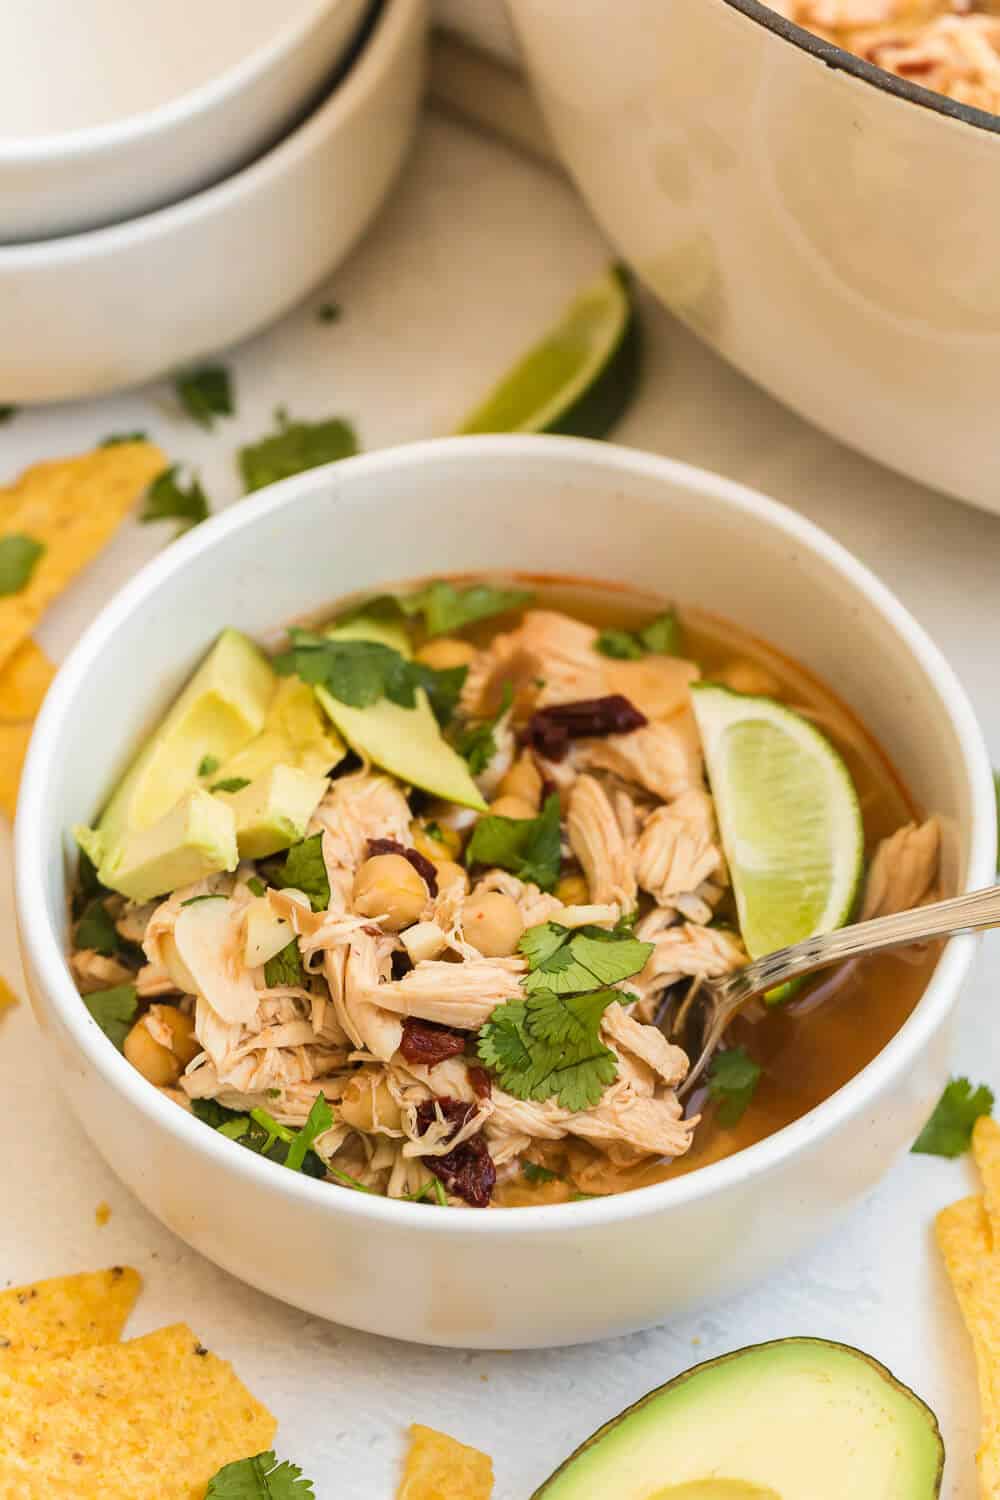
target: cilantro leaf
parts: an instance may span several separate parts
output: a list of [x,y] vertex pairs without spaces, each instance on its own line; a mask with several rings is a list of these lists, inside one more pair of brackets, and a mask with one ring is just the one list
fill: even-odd
[[594,644],[595,649],[600,653],[610,658],[625,660],[638,660],[645,654],[641,645],[634,635],[628,631],[617,629],[606,629],[599,634]]
[[522,1174],[529,1183],[536,1184],[544,1184],[558,1179],[558,1174],[531,1161],[524,1161],[521,1165]]
[[198,1119],[215,1129],[239,1117],[237,1113],[219,1105],[216,1100],[207,1098],[197,1098],[191,1100],[191,1107],[192,1111]]
[[315,1500],[314,1482],[303,1478],[301,1468],[289,1462],[278,1463],[274,1451],[267,1452],[227,1464],[210,1481],[205,1500]]
[[303,981],[303,972],[297,938],[293,937],[287,945],[265,963],[265,982],[270,988],[287,985],[301,985]]
[[464,666],[438,671],[422,663],[410,661],[385,644],[373,641],[332,639],[300,628],[292,628],[290,649],[274,658],[273,665],[280,675],[297,674],[302,680],[315,686],[322,686],[335,698],[351,707],[364,708],[384,697],[404,708],[414,708],[418,689],[423,689],[438,720],[446,723],[457,702],[467,670]]
[[641,942],[630,936],[617,936],[592,927],[585,927],[575,932],[548,956],[534,963],[529,960],[529,971],[523,986],[529,992],[547,987],[558,994],[578,993],[609,987],[633,976],[642,970],[653,950],[653,944]]
[[122,945],[122,940],[109,913],[100,897],[96,897],[87,904],[80,918],[75,935],[76,946],[81,949],[92,949],[102,956],[109,957],[119,951]]
[[102,885],[98,877],[97,869],[93,861],[84,849],[80,846],[77,869],[77,884],[73,899],[72,916],[79,919],[95,896],[109,894],[108,889]]
[[174,381],[176,395],[181,406],[198,424],[208,429],[212,427],[217,416],[231,416],[234,410],[229,370],[224,365],[210,365],[178,375]]
[[452,633],[469,624],[510,611],[526,607],[534,597],[531,591],[498,588],[485,584],[476,584],[460,589],[445,580],[436,580],[414,593],[395,597],[399,608],[408,616],[423,615],[427,635],[433,636]]
[[542,1100],[553,1097],[565,1108],[576,1112],[597,1104],[606,1086],[618,1076],[616,1055],[599,1040],[600,1019],[608,1005],[622,997],[614,990],[595,991],[582,995],[559,995],[550,990],[537,990],[523,1000],[513,1000],[496,1008],[478,1036],[478,1056],[497,1073],[504,1090],[521,1099]]
[[677,615],[671,610],[658,617],[637,632],[632,632],[620,629],[608,629],[601,632],[594,641],[594,649],[607,657],[624,660],[637,660],[648,654],[677,655],[681,648],[681,627]]
[[94,992],[82,997],[86,1007],[103,1032],[120,1051],[134,1021],[138,1003],[136,987],[131,984],[124,984],[106,990]]
[[206,901],[221,900],[228,899],[220,893],[204,893],[184,900],[180,903],[182,907],[187,907],[194,904],[198,904]]
[[197,769],[197,773],[199,777],[204,777],[213,773],[219,768],[220,762],[217,757],[211,755],[207,755],[202,758]]
[[255,876],[251,876],[246,882],[247,886],[251,893],[257,897],[263,897],[266,893],[266,887],[263,881]]
[[24,533],[12,533],[0,538],[0,597],[18,593],[27,586],[36,566],[47,549],[44,544]]
[[542,890],[551,891],[558,880],[561,861],[560,803],[558,795],[553,792],[546,800],[540,816],[532,819],[514,819],[493,815],[482,816],[477,823],[466,852],[466,863],[470,866],[477,865],[494,866],[509,870],[525,881],[537,884]]
[[286,412],[280,411],[276,414],[279,429],[276,433],[255,443],[244,446],[238,451],[238,464],[248,493],[308,469],[351,456],[359,451],[356,434],[349,423],[337,418],[311,423],[299,421],[289,422]]
[[518,945],[520,953],[528,960],[529,970],[533,971],[544,967],[565,944],[570,935],[570,929],[554,922],[547,922],[527,929],[523,934]]
[[157,476],[152,482],[147,492],[145,507],[138,519],[145,524],[162,520],[175,519],[182,523],[178,531],[178,535],[207,518],[210,512],[207,497],[197,477],[192,475],[186,489],[178,477],[180,470],[180,465],[172,465]]
[[981,1085],[974,1090],[968,1078],[953,1078],[946,1087],[932,1114],[911,1149],[913,1153],[935,1155],[953,1159],[962,1154],[970,1147],[973,1127],[980,1116],[991,1113],[995,1096],[989,1086]]
[[272,884],[279,888],[295,888],[308,895],[313,911],[323,911],[327,909],[330,899],[330,886],[322,850],[322,833],[317,833],[292,846],[288,851],[283,865],[273,872]]
[[423,688],[426,693],[432,710],[439,723],[443,726],[448,724],[452,717],[468,672],[467,666],[439,669],[434,669],[422,663],[408,663],[416,685]]
[[495,732],[501,721],[509,711],[513,702],[513,689],[510,682],[504,682],[500,707],[494,718],[468,726],[455,738],[455,748],[466,761],[471,775],[476,776],[483,772],[497,753],[497,744]]
[[289,1148],[285,1162],[287,1169],[298,1171],[302,1170],[307,1151],[311,1148],[317,1137],[333,1127],[333,1113],[323,1094],[317,1094],[305,1123],[297,1133]]
[[228,793],[235,793],[250,785],[250,779],[243,777],[234,777],[221,780],[213,784],[210,788],[211,793],[221,792]]
[[[254,1109],[249,1115],[227,1109],[210,1099],[191,1100],[193,1113],[204,1123],[240,1145],[281,1165],[285,1165],[299,1133],[282,1125],[263,1109]],[[305,1141],[301,1152],[296,1153],[300,1164],[293,1168],[321,1181],[326,1175],[326,1166],[314,1151],[309,1149],[312,1137]]]
[[710,1066],[708,1083],[710,1096],[717,1101],[717,1120],[725,1127],[734,1126],[742,1117],[752,1098],[761,1074],[761,1066],[749,1057],[744,1048],[738,1047],[717,1053]]
[[98,443],[98,447],[103,448],[134,442],[144,442],[148,440],[148,434],[141,430],[111,433]]

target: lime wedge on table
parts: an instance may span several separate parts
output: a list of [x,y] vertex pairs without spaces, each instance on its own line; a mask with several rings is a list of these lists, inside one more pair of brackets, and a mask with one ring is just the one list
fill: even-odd
[[856,792],[846,765],[829,741],[805,718],[774,700],[743,695],[710,683],[692,685],[693,706],[701,735],[724,850],[729,866],[744,945],[753,958],[845,924],[853,911],[863,864],[863,829]]
[[615,266],[578,294],[549,332],[517,363],[458,429],[459,433],[548,432],[595,438],[603,438],[622,415],[633,395],[638,381],[640,360],[639,328],[628,272]]

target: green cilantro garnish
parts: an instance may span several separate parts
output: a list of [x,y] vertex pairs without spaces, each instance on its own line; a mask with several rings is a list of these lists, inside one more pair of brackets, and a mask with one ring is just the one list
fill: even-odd
[[283,865],[274,870],[271,883],[279,888],[295,888],[308,895],[313,911],[326,911],[330,900],[330,886],[322,851],[322,833],[317,833],[294,845],[289,849]]
[[174,381],[176,395],[181,406],[199,425],[211,429],[217,416],[231,416],[234,410],[229,370],[223,365],[212,365],[178,375]]
[[180,465],[172,465],[157,476],[148,488],[145,507],[138,518],[143,524],[163,520],[175,519],[182,522],[177,535],[205,520],[210,512],[207,497],[197,477],[193,475],[185,488],[179,477]]
[[466,761],[471,775],[476,776],[483,772],[497,754],[496,730],[500,722],[508,712],[513,702],[513,687],[505,681],[499,710],[493,718],[465,728],[455,739],[455,748]]
[[603,630],[595,640],[594,647],[600,653],[611,658],[627,660],[637,660],[647,654],[677,655],[681,648],[681,627],[677,615],[672,611],[667,611],[636,633],[618,629]]
[[77,872],[77,883],[73,898],[73,917],[79,918],[95,896],[110,894],[100,881],[95,863],[81,846],[79,853]]
[[108,989],[92,993],[83,997],[84,1004],[103,1032],[118,1049],[122,1050],[124,1041],[134,1021],[138,1003],[136,987],[131,984],[125,984]]
[[330,1176],[342,1185],[356,1191],[369,1194],[374,1193],[374,1189],[362,1183],[357,1179],[330,1164],[327,1169]]
[[219,768],[220,762],[217,757],[211,755],[207,755],[202,758],[199,764],[197,771],[198,777],[204,777],[213,773]]
[[317,317],[320,322],[329,324],[339,321],[342,315],[342,310],[339,304],[333,301],[328,301],[321,304],[317,310]]
[[551,891],[559,878],[561,854],[560,806],[558,794],[553,793],[546,800],[540,816],[532,819],[514,819],[493,815],[482,816],[478,821],[466,851],[466,862],[469,866],[480,865],[503,868],[519,876],[522,880],[536,883],[542,890]]
[[440,825],[437,821],[433,820],[427,822],[423,825],[424,831],[427,836],[444,845],[446,841]]
[[210,787],[211,792],[235,793],[250,785],[250,779],[242,777],[234,777],[221,780]]
[[308,469],[351,456],[359,451],[356,434],[348,422],[336,418],[314,423],[290,422],[285,411],[279,410],[276,414],[279,430],[271,436],[240,448],[237,461],[248,493]]
[[752,1098],[761,1074],[761,1066],[749,1057],[744,1048],[738,1047],[717,1053],[710,1066],[708,1081],[710,1095],[717,1103],[717,1120],[725,1127],[734,1126],[742,1117]]
[[994,1094],[988,1086],[982,1084],[974,1090],[968,1078],[960,1077],[949,1082],[933,1112],[911,1149],[915,1153],[954,1158],[964,1153],[970,1147],[973,1127],[980,1116],[990,1114],[994,1103]]
[[214,1129],[220,1129],[225,1124],[237,1118],[248,1118],[244,1116],[238,1116],[236,1112],[227,1109],[212,1099],[192,1099],[191,1104],[192,1111],[197,1118]]
[[305,1123],[297,1133],[289,1148],[284,1165],[291,1170],[301,1171],[307,1151],[311,1148],[317,1137],[331,1128],[334,1122],[332,1111],[323,1094],[317,1094]]
[[635,975],[643,969],[653,950],[653,944],[641,942],[633,937],[590,926],[571,931],[555,923],[550,922],[528,930],[523,936],[518,947],[529,963],[529,972],[524,981],[524,987],[529,993],[544,988],[559,994],[578,993],[614,985]]
[[548,1169],[529,1161],[524,1161],[521,1165],[522,1174],[527,1181],[532,1184],[544,1184],[558,1179],[558,1174]]
[[0,596],[8,596],[19,592],[27,586],[36,566],[46,550],[45,545],[29,535],[21,533],[12,533],[0,538]]
[[241,1140],[250,1129],[251,1123],[248,1116],[238,1116],[235,1118],[227,1121],[216,1127],[220,1135],[232,1140]]
[[443,1207],[447,1207],[447,1195],[444,1187],[441,1181],[435,1176],[432,1183],[432,1190],[438,1206]]
[[316,686],[322,686],[335,698],[351,707],[364,708],[384,697],[404,708],[415,707],[417,689],[424,689],[438,721],[447,722],[458,699],[467,669],[462,667],[437,671],[421,663],[404,658],[400,653],[379,642],[333,639],[299,628],[292,628],[290,649],[274,658],[273,665],[280,675],[296,674],[304,681]]
[[222,893],[205,893],[188,898],[181,902],[181,906],[185,907],[207,901],[227,899]]
[[291,985],[301,985],[303,981],[303,972],[297,939],[293,937],[287,945],[265,963],[265,982],[269,988]]
[[577,1112],[597,1104],[606,1086],[617,1077],[616,1055],[599,1040],[599,1026],[607,1006],[623,998],[619,990],[599,990],[581,995],[559,995],[548,989],[537,989],[521,1000],[509,1001],[497,1007],[478,1034],[478,1055],[483,1063],[495,1071],[503,1088],[519,1099],[543,1100],[554,1096],[563,1108]]
[[257,876],[252,876],[246,882],[248,888],[255,897],[263,897],[266,893],[266,885]]
[[452,633],[472,623],[527,606],[534,597],[531,591],[499,588],[480,583],[459,589],[445,580],[438,580],[411,594],[394,597],[399,609],[408,616],[422,615],[427,633],[431,637]]
[[0,404],[0,425],[9,422],[16,415],[19,409],[16,405],[10,404]]
[[256,1456],[236,1461],[224,1466],[210,1481],[205,1500],[315,1500],[314,1482],[303,1478],[301,1468],[289,1462],[278,1463],[274,1451],[269,1451]]
[[109,957],[118,952],[122,946],[122,940],[109,913],[100,897],[96,897],[89,902],[83,911],[76,930],[75,941],[78,949],[92,949],[102,956]]
[[141,430],[111,433],[99,442],[98,447],[103,448],[136,442],[144,442],[148,440],[148,434]]

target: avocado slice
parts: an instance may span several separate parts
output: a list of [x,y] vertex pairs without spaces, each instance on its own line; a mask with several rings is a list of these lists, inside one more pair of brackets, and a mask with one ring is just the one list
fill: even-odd
[[[452,802],[484,812],[486,805],[464,759],[445,741],[424,690],[417,689],[415,707],[407,709],[384,698],[363,709],[351,707],[334,698],[323,686],[315,687],[315,696],[350,747],[405,782]],[[404,628],[393,623],[361,616],[325,632],[330,638],[378,641],[409,657],[410,647]]]
[[325,776],[343,759],[347,748],[321,711],[311,686],[294,677],[279,680],[260,733],[202,780],[209,788],[220,781],[238,778],[253,780],[279,764],[295,767],[313,776]]
[[104,850],[110,852],[126,834],[149,829],[167,814],[185,793],[199,785],[199,766],[206,757],[222,764],[261,732],[275,689],[277,677],[261,649],[241,632],[226,628],[146,742],[111,797],[96,826]]
[[811,1338],[792,1338],[743,1349],[695,1367],[656,1390],[601,1428],[535,1493],[533,1500],[716,1500],[835,1500],[878,1496],[880,1500],[932,1500],[939,1495],[945,1452],[935,1414],[881,1364],[851,1347]]
[[182,797],[162,819],[146,829],[128,831],[105,851],[97,872],[101,883],[135,901],[144,902],[219,872],[235,870],[238,860],[235,819],[231,808],[204,790],[196,788]]
[[230,809],[234,818],[239,855],[245,859],[258,860],[285,849],[304,838],[309,820],[330,784],[327,776],[318,776],[288,765],[278,764],[253,780],[248,785],[233,793],[215,792],[216,798]]

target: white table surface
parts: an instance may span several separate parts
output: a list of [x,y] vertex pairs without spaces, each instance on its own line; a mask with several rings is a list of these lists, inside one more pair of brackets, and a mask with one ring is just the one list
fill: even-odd
[[[749,1294],[647,1333],[598,1346],[522,1354],[449,1352],[406,1346],[323,1323],[243,1287],[161,1228],[112,1177],[54,1090],[30,1012],[24,1003],[0,1024],[0,1098],[3,1102],[1,1284],[119,1262],[137,1265],[146,1281],[133,1332],[185,1318],[280,1416],[279,1448],[312,1475],[323,1500],[390,1500],[407,1422],[420,1419],[490,1451],[497,1470],[496,1500],[524,1500],[564,1455],[607,1417],[695,1361],[759,1340],[811,1333],[855,1343],[884,1361],[939,1412],[949,1450],[945,1495],[966,1500],[973,1496],[977,1409],[970,1353],[931,1241],[931,1217],[940,1206],[971,1189],[971,1166],[912,1156],[900,1162],[835,1238]],[[365,244],[308,305],[228,356],[236,377],[239,415],[207,434],[176,416],[164,384],[92,404],[23,412],[0,432],[0,481],[39,459],[82,449],[114,430],[147,428],[172,456],[196,462],[216,507],[239,500],[232,454],[238,442],[268,430],[277,403],[304,417],[347,414],[367,449],[444,432],[608,253],[568,184],[457,124],[430,117],[399,190]],[[1000,521],[950,502],[873,466],[811,430],[728,369],[663,312],[646,307],[649,356],[644,391],[617,434],[621,440],[716,469],[769,492],[825,526],[885,578],[948,654],[972,696],[994,751],[1000,753],[994,590],[1000,571]],[[115,587],[170,540],[171,529],[130,524],[45,621],[40,637],[58,659]],[[955,1067],[1000,1086],[1000,1047],[992,1020],[1000,977],[1000,950],[987,939],[964,999]],[[7,830],[0,816],[0,972],[20,987],[12,917]],[[341,322],[320,324],[315,309],[327,294],[342,303]],[[101,1199],[113,1208],[106,1228],[94,1222]]]

